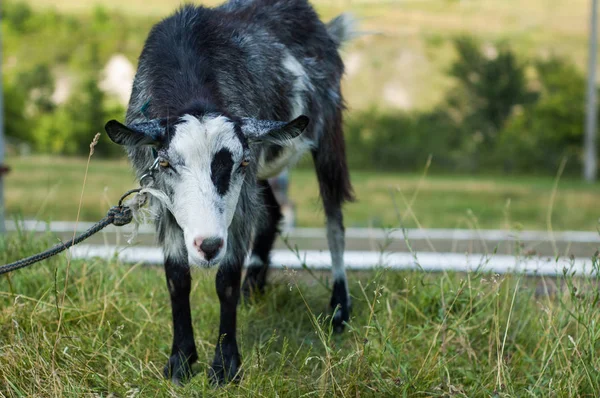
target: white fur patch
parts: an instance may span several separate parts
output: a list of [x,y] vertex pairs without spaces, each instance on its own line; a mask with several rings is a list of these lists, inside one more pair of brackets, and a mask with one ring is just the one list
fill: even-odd
[[261,268],[264,264],[262,260],[257,255],[253,254],[252,254],[249,259],[247,259],[246,263],[246,267],[249,268]]
[[226,117],[206,117],[200,120],[192,115],[184,115],[168,148],[168,156],[173,162],[172,167],[176,170],[176,174],[166,180],[174,192],[170,208],[177,222],[183,231],[185,244],[191,264],[204,265],[208,263],[194,246],[194,239],[217,237],[224,240],[223,248],[217,257],[211,261],[210,265],[218,263],[226,254],[228,228],[233,219],[243,180],[242,176],[232,172],[229,188],[224,196],[220,196],[211,178],[211,166],[215,153],[226,147],[231,153],[234,162],[240,162],[243,155],[243,147],[235,133],[233,124]]
[[302,114],[304,110],[304,101],[305,93],[310,90],[311,84],[310,79],[301,63],[290,53],[287,51],[282,63],[283,67],[294,77],[294,82],[292,88],[292,95],[289,99],[292,111],[290,119],[294,119]]
[[285,168],[290,167],[297,163],[307,151],[313,147],[313,142],[301,136],[299,137],[288,141],[286,146],[283,148],[278,157],[268,162],[265,161],[264,152],[261,156],[258,167],[258,178],[263,179],[271,178],[276,176],[284,170]]
[[344,232],[337,221],[328,221],[326,226],[327,228],[327,238],[330,249],[332,262],[332,271],[334,280],[346,280],[346,276],[343,257],[344,249]]
[[163,251],[165,258],[169,258],[174,260],[178,260],[182,262],[185,260],[185,255],[186,249],[183,237],[180,232],[175,228],[171,227],[167,227],[165,231],[163,246]]
[[[312,141],[301,136],[288,141],[277,158],[267,162],[263,153],[259,161],[258,174],[258,178],[263,179],[271,178],[282,172],[285,168],[290,167],[297,163],[306,152],[315,145]],[[303,114],[305,105],[306,92],[312,89],[312,85],[310,79],[304,68],[298,60],[290,53],[287,51],[282,63],[283,67],[294,77],[291,96],[289,99],[291,110],[291,120]]]

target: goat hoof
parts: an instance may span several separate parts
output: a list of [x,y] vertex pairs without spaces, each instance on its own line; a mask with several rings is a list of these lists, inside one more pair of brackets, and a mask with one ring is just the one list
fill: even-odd
[[345,330],[345,325],[349,320],[350,311],[348,307],[345,309],[336,305],[336,306],[331,309],[334,311],[332,319],[333,332],[337,333],[341,333]]
[[170,380],[176,385],[180,386],[191,379],[194,375],[192,370],[191,365],[196,360],[194,355],[187,360],[183,357],[179,355],[172,355],[169,359],[163,370],[165,378]]
[[215,385],[223,385],[230,382],[238,383],[241,378],[241,369],[240,371],[241,361],[238,353],[227,356],[218,352],[215,356],[215,358],[209,371],[209,375],[211,382]]
[[246,280],[242,287],[242,295],[245,303],[248,304],[252,303],[256,299],[264,294],[264,287],[259,287],[252,283],[250,283]]
[[244,299],[247,303],[251,303],[253,298],[259,297],[264,294],[265,287],[266,283],[266,279],[261,271],[253,271],[251,267],[247,271],[242,287],[242,294]]
[[341,333],[344,331],[345,325],[350,319],[351,305],[349,296],[346,289],[346,284],[344,280],[334,281],[333,292],[330,303],[331,308],[333,312],[332,323],[333,331],[337,333]]

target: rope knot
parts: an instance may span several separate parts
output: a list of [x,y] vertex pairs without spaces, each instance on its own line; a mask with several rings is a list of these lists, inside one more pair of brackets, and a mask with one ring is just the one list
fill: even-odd
[[107,216],[112,222],[116,226],[123,226],[130,223],[133,218],[133,214],[131,209],[127,206],[113,206],[108,212]]
[[[65,243],[61,243],[41,253],[4,265],[0,266],[0,275],[25,267],[58,254],[74,245],[79,243],[98,232],[110,224],[117,226],[123,226],[130,223],[133,219],[133,211],[130,205],[123,205],[122,202],[128,195],[135,192],[138,192],[142,189],[140,188],[126,192],[121,198],[118,205],[109,209],[106,216],[83,233]],[[145,202],[145,196],[142,198],[138,198],[138,202],[137,206],[142,206]],[[139,207],[133,206],[137,209]]]

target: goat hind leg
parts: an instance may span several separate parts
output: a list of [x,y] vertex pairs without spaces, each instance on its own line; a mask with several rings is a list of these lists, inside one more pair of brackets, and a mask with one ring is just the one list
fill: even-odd
[[245,279],[242,288],[243,297],[248,300],[254,293],[263,293],[270,262],[270,253],[274,242],[279,232],[279,223],[282,217],[280,206],[268,182],[264,180],[258,180],[261,187],[261,197],[265,206],[266,218],[259,227],[255,238],[251,257],[247,267]]
[[331,128],[325,131],[319,142],[318,148],[313,151],[313,158],[326,216],[327,239],[331,254],[333,278],[334,282],[330,305],[333,311],[333,326],[336,333],[344,330],[344,322],[349,321],[351,306],[351,302],[344,264],[345,232],[343,221],[342,206],[344,202],[354,200],[353,193],[346,161],[344,139],[342,130],[341,111],[340,109]]

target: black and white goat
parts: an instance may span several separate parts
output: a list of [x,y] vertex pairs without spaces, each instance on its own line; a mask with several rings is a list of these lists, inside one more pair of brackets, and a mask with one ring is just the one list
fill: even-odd
[[[334,283],[330,305],[334,309],[333,324],[338,331],[349,318],[350,300],[344,267],[344,230],[341,205],[353,197],[346,160],[342,123],[343,99],[339,89],[344,67],[337,49],[350,35],[349,18],[342,14],[325,26],[306,0],[231,0],[215,9],[187,5],[152,28],[141,54],[126,118],[126,126],[114,120],[106,124],[107,133],[114,142],[125,146],[139,178],[158,160],[153,187],[156,191],[151,204],[156,208],[158,237],[164,249],[164,264],[172,308],[174,333],[171,355],[164,374],[177,383],[190,376],[190,366],[197,358],[190,312],[191,264],[207,267],[217,265],[216,288],[221,307],[219,335],[211,375],[216,382],[231,381],[238,372],[240,360],[236,339],[236,312],[241,290],[246,294],[263,289],[269,265],[269,254],[276,236],[281,215],[279,206],[266,180],[297,160],[306,149],[312,152],[326,216],[327,236],[331,252]],[[248,256],[246,278],[240,290],[242,268]]]

